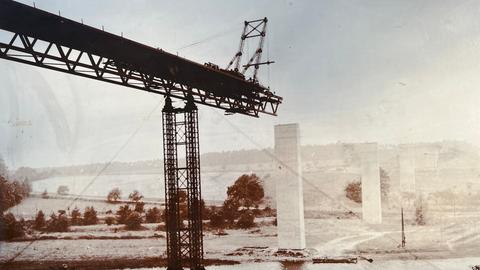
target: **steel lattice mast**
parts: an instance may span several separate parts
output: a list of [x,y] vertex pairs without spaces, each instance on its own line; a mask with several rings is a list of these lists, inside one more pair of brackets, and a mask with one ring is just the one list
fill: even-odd
[[[165,96],[165,104],[162,112],[163,118],[163,139],[168,270],[177,270],[186,267],[197,270],[203,268],[203,246],[201,200],[199,136],[198,127],[198,110],[195,104],[201,104],[224,110],[228,113],[237,113],[259,118],[260,113],[275,115],[282,98],[257,82],[255,69],[253,80],[246,80],[244,75],[238,72],[241,58],[235,59],[237,70],[221,69],[212,64],[202,65],[177,56],[89,26],[10,0],[0,0],[0,31],[0,53],[0,58],[92,79],[124,86]],[[267,18],[246,22],[240,47],[240,57],[245,37],[261,36],[258,50],[244,67],[243,73],[251,66],[256,67],[273,62],[260,63]],[[173,108],[171,98],[186,100],[184,108]],[[253,23],[253,28],[248,30]]]

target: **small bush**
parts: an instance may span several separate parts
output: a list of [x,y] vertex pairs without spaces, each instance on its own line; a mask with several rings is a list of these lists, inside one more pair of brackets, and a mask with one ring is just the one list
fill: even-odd
[[111,216],[108,216],[107,218],[106,216],[105,223],[109,226],[115,223],[115,218]]
[[47,223],[46,230],[50,232],[67,232],[69,228],[69,224],[68,219],[65,214],[61,214],[61,212],[58,216],[54,214],[56,213],[52,213]]
[[345,189],[345,194],[347,198],[357,203],[362,203],[362,196],[361,181],[355,181],[348,184]]
[[202,218],[202,220],[210,220],[210,216],[212,212],[213,212],[215,207],[207,207],[204,200],[202,198],[200,202],[200,203]]
[[426,216],[425,218],[427,207],[426,203],[423,199],[423,197],[421,194],[415,201],[415,224],[421,226],[426,225]]
[[129,214],[125,221],[126,228],[129,230],[137,230],[141,228],[142,218],[140,214],[140,213],[134,211]]
[[43,230],[45,228],[46,224],[45,216],[43,212],[44,211],[39,210],[36,215],[36,217],[34,223],[34,229],[39,230]]
[[97,224],[98,220],[97,216],[97,212],[95,210],[93,206],[89,207],[86,207],[84,213],[83,223],[86,225],[93,225]]
[[159,208],[155,207],[148,209],[146,213],[146,222],[149,223],[157,223],[161,222],[161,212]]
[[223,216],[228,223],[230,224],[234,224],[236,218],[237,219],[239,217],[240,213],[238,210],[239,206],[235,201],[230,200],[226,199],[228,200],[225,200],[223,206],[222,205],[222,210]]
[[255,218],[252,212],[248,211],[245,211],[245,212],[241,214],[236,224],[238,228],[245,229],[251,228],[254,227],[255,223],[254,222],[254,218]]
[[23,236],[25,233],[24,228],[21,222],[17,221],[15,217],[12,213],[8,213],[4,216],[2,212],[0,215],[0,240],[9,240],[14,238]]
[[82,220],[80,211],[76,206],[71,212],[70,214],[71,218],[71,224],[74,225],[78,225],[82,224]]
[[220,211],[212,211],[212,212],[210,215],[210,225],[215,228],[224,228],[225,224],[225,219],[222,212]]

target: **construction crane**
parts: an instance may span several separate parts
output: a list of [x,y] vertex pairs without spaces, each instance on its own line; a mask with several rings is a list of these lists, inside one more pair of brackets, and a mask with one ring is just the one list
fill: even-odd
[[[223,110],[229,114],[235,113],[259,118],[260,113],[275,115],[282,98],[258,82],[256,70],[253,79],[246,79],[243,74],[251,65],[256,69],[265,63],[261,62],[263,39],[265,35],[267,19],[246,22],[245,30],[253,24],[254,31],[244,30],[242,42],[259,31],[261,42],[254,56],[243,68],[242,72],[238,71],[243,44],[234,59],[236,69],[222,69],[213,64],[200,64],[149,46],[83,24],[33,7],[9,0],[1,0],[0,5],[0,29],[5,31],[0,34],[0,58],[132,88],[166,96],[163,111],[163,139],[168,270],[188,269],[203,269],[203,245],[201,207],[200,163],[197,103]],[[184,221],[180,214],[181,199],[182,194],[186,194],[187,219]],[[186,101],[185,107],[173,108],[172,97]],[[185,154],[185,163],[179,159],[179,154]]]
[[234,66],[233,72],[240,72],[241,61],[243,54],[244,50],[244,46],[247,39],[258,38],[258,44],[257,48],[252,56],[247,63],[242,66],[243,68],[240,74],[244,75],[249,68],[253,66],[254,68],[253,76],[252,80],[255,82],[258,82],[257,77],[258,70],[261,65],[269,65],[275,62],[268,60],[264,62],[261,62],[261,58],[263,51],[264,40],[265,40],[268,19],[266,17],[262,19],[253,20],[244,22],[244,26],[240,41],[239,49],[227,66],[227,70]]

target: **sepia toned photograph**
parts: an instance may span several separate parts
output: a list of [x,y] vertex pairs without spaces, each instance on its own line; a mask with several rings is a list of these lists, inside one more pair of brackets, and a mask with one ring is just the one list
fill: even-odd
[[125,0],[0,0],[0,270],[59,270],[63,269],[112,270],[480,270],[480,1],[472,0],[207,0],[203,1]]

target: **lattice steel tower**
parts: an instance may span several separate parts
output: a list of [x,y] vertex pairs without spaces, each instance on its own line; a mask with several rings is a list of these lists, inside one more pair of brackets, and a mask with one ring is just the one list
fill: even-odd
[[[167,239],[168,270],[176,270],[186,266],[192,269],[203,269],[203,248],[201,202],[199,145],[198,122],[198,110],[192,99],[188,99],[184,108],[173,108],[171,98],[166,96],[164,108],[162,112],[163,118],[164,171],[165,179],[165,196]],[[178,157],[182,154],[186,155],[184,159]]]

